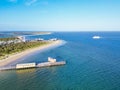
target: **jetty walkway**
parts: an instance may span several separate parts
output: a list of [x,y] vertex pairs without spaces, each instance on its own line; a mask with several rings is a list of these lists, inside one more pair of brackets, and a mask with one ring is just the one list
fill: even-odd
[[36,68],[49,67],[54,66],[65,65],[66,63],[66,61],[61,61],[57,62],[56,59],[55,59],[48,57],[48,62],[45,62],[36,64],[35,62],[33,63],[26,63],[18,64],[15,66],[2,67],[1,66],[0,71],[9,70],[14,70],[23,69]]

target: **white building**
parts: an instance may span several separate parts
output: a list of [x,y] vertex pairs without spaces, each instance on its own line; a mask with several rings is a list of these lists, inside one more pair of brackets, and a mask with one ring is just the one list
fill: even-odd
[[17,39],[18,37],[21,41],[26,42],[26,40],[25,36],[18,36]]
[[36,67],[36,63],[26,63],[22,64],[18,64],[16,65],[16,69],[27,68],[29,68]]
[[49,57],[48,56],[48,61],[53,63],[56,62],[56,59]]

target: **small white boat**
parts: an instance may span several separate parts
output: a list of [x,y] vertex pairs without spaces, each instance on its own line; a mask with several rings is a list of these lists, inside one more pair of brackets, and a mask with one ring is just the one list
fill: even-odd
[[98,36],[94,36],[91,38],[96,39],[100,39],[102,37]]

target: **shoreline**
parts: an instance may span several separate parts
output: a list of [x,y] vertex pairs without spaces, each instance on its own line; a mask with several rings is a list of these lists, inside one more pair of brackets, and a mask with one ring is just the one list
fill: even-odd
[[32,53],[36,52],[37,51],[41,51],[42,50],[43,51],[51,47],[55,47],[63,44],[65,42],[62,40],[56,40],[58,41],[54,41],[49,44],[37,47],[28,49],[24,51],[11,55],[7,58],[0,60],[0,67],[4,67],[5,65],[9,65],[9,63],[11,63],[15,61],[20,58]]

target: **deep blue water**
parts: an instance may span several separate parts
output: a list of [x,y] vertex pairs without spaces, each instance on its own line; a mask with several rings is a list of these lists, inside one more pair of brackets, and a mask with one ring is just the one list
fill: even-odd
[[[33,54],[27,56],[23,58],[22,57],[20,62],[33,62],[33,61],[37,62],[41,62],[46,61],[48,56],[54,57],[55,58],[59,60],[66,60],[67,64],[63,66],[50,67],[33,69],[22,70],[18,70],[4,71],[0,72],[0,90],[120,90],[120,32],[54,32],[53,34],[49,35],[43,35],[27,37],[27,38],[31,39],[38,38],[43,38],[47,39],[57,37],[57,38],[65,40],[67,42],[65,45],[52,49],[47,50],[43,52],[37,52]],[[99,35],[103,38],[96,40],[91,37],[95,35]]]

